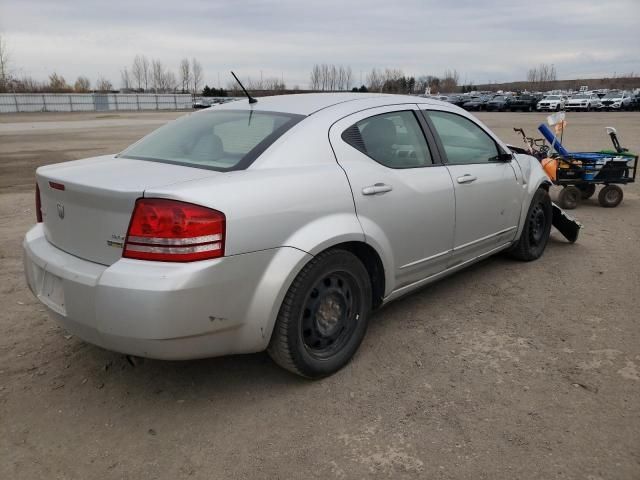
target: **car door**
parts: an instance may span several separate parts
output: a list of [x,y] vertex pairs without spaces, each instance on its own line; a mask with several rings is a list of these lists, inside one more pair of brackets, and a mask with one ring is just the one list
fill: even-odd
[[374,108],[353,114],[334,123],[329,132],[329,137],[338,162],[345,171],[351,185],[356,211],[368,242],[374,243],[383,254],[394,275],[395,284],[387,287],[387,293],[425,278],[445,269],[453,246],[455,207],[453,186],[450,175],[440,160],[432,138],[430,146],[425,135],[426,124],[415,104]]
[[468,117],[451,111],[433,110],[424,110],[429,126],[433,129],[435,138],[454,185],[456,208],[456,220],[453,251],[450,261],[450,267],[466,261],[504,246],[513,240],[517,232],[524,190],[522,185],[511,162],[512,156],[482,127]]

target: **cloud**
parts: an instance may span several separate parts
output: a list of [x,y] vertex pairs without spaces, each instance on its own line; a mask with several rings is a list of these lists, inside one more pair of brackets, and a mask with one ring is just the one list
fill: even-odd
[[497,0],[444,2],[409,0],[402,2],[325,0],[321,2],[251,0],[247,1],[163,0],[133,2],[129,1],[0,0],[0,32],[8,41],[15,69],[40,79],[55,71],[72,80],[82,73],[93,79],[102,74],[118,85],[120,72],[138,52],[159,59],[176,71],[180,59],[186,56],[198,58],[204,66],[206,83],[217,86],[219,74],[223,85],[227,83],[229,69],[238,70],[244,77],[283,76],[288,85],[306,86],[312,64],[322,62],[351,65],[356,82],[373,67],[401,68],[406,74],[442,74],[446,68],[457,68],[462,80],[480,82],[524,79],[528,68],[542,62],[554,63],[560,78],[589,77],[634,71],[640,73],[640,36],[636,24],[640,14],[640,4],[637,0],[583,1],[540,0],[534,3]]

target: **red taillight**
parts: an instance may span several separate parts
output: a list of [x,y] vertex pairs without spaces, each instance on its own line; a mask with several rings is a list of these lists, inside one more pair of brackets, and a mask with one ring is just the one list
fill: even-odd
[[154,198],[142,198],[137,200],[129,227],[122,257],[134,259],[179,262],[187,262],[220,257],[224,255],[225,228],[225,215],[215,210],[193,204],[173,200]]
[[37,222],[42,224],[43,219],[42,217],[41,200],[39,187],[37,183],[36,184],[36,191],[35,195],[36,213]]

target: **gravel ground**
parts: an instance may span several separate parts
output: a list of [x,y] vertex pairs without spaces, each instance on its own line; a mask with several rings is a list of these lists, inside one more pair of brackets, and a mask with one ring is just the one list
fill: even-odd
[[[319,382],[304,381],[279,369],[263,354],[184,362],[139,361],[132,365],[123,356],[88,345],[57,327],[26,288],[22,272],[20,239],[33,222],[33,171],[40,165],[117,151],[179,113],[138,113],[110,115],[88,114],[0,115],[0,479],[271,478],[318,478],[619,479],[640,479],[640,334],[636,296],[640,296],[640,192],[636,184],[625,188],[625,201],[616,209],[603,209],[590,199],[573,212],[585,226],[578,244],[569,245],[555,232],[542,260],[521,264],[499,255],[385,307],[373,316],[370,330],[356,358],[340,373]],[[640,113],[577,113],[569,115],[565,144],[574,150],[610,147],[603,127],[616,126],[625,145],[640,152]],[[491,113],[478,116],[507,141],[520,144],[511,127],[522,126],[531,134],[545,114]]]

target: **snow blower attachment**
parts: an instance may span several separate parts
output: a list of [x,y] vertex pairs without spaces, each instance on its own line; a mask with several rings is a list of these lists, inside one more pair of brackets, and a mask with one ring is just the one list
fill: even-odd
[[578,239],[579,233],[583,225],[575,219],[564,212],[559,206],[552,202],[552,224],[570,243],[574,243]]

